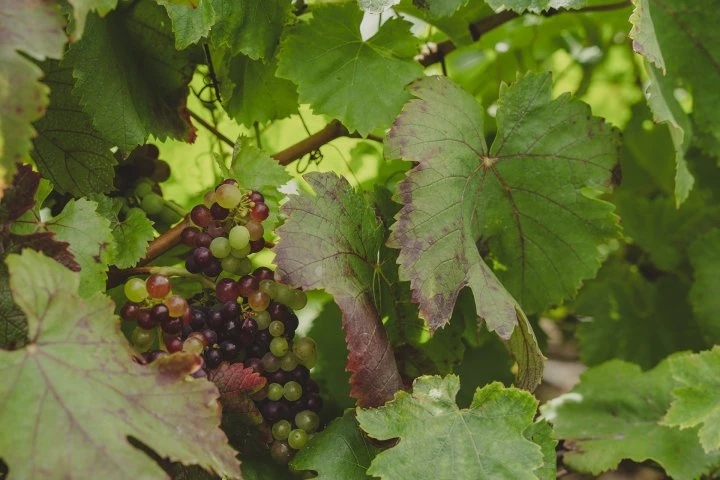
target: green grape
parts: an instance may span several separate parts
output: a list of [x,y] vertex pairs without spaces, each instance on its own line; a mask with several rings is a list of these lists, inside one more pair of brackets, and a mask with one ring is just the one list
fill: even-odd
[[230,230],[228,239],[229,237],[230,246],[235,250],[241,250],[245,248],[249,243],[250,239],[249,232],[246,227],[240,225],[236,225]]
[[316,344],[311,338],[307,337],[302,337],[304,338],[299,338],[294,341],[293,348],[294,353],[302,360],[310,356],[315,355],[316,351]]
[[241,259],[246,257],[250,254],[251,250],[250,244],[247,244],[245,248],[241,249],[232,249],[231,251],[231,255],[237,258]]
[[125,295],[130,301],[135,303],[139,303],[143,301],[148,297],[148,293],[145,281],[139,278],[131,278],[125,283],[124,287],[124,291]]
[[193,353],[200,355],[205,347],[204,342],[196,336],[189,336],[183,343],[182,351]]
[[215,201],[222,207],[228,209],[234,209],[241,201],[243,196],[241,191],[236,186],[229,184],[222,184],[215,191]]
[[276,297],[275,300],[285,305],[289,305],[293,298],[293,289],[283,284],[278,284],[277,287]]
[[280,358],[274,356],[271,352],[267,352],[262,358],[261,360],[264,370],[268,372],[273,372],[277,371],[280,367]]
[[[271,318],[269,313],[265,310],[257,313],[254,318],[257,324],[259,330],[264,330],[268,328],[271,322]],[[238,297],[241,298],[243,297]]]
[[280,368],[285,371],[289,372],[293,370],[297,367],[298,363],[298,359],[296,355],[292,352],[288,352],[288,354],[283,357],[280,362]]
[[136,327],[133,331],[131,337],[131,341],[137,350],[142,352],[148,350],[152,345],[154,341],[154,332],[150,330],[146,330],[139,327]]
[[285,420],[281,420],[277,422],[272,426],[272,431],[273,437],[277,440],[281,441],[287,439],[289,434],[292,429],[292,426],[289,421]]
[[290,432],[288,436],[288,443],[291,448],[298,450],[300,449],[307,443],[308,437],[307,433],[301,429],[295,429]]
[[319,416],[314,412],[310,410],[304,410],[296,414],[294,421],[296,425],[308,433],[312,433],[319,427],[320,421]]
[[251,261],[247,258],[242,258],[244,259],[240,259],[240,263],[238,269],[237,268],[236,274],[241,276],[250,273],[252,270],[252,265]]
[[259,284],[259,290],[265,293],[269,296],[274,299],[277,294],[278,288],[278,283],[274,281],[269,279],[264,279]]
[[223,270],[232,274],[237,274],[236,272],[240,270],[241,264],[241,260],[231,256],[227,256],[221,260],[221,265]]
[[279,358],[283,357],[288,352],[289,348],[288,341],[283,337],[274,337],[270,344],[270,352],[275,356]]
[[300,310],[306,306],[307,302],[307,297],[305,293],[300,290],[291,290],[290,298],[287,304],[290,308],[296,311]]
[[228,239],[224,237],[217,237],[212,240],[210,246],[210,250],[212,254],[215,258],[222,259],[226,258],[230,254],[231,248]]
[[284,390],[283,386],[277,383],[271,383],[268,387],[267,399],[274,401],[280,400],[284,394]]
[[269,330],[270,334],[274,337],[279,337],[283,335],[285,331],[285,325],[280,321],[276,320],[271,322],[269,326]]
[[159,220],[164,223],[167,223],[168,225],[172,225],[178,222],[182,218],[174,209],[164,206],[159,215]]
[[150,193],[141,200],[140,206],[147,214],[152,215],[159,215],[165,205],[164,200],[158,195],[154,193]]
[[283,394],[285,398],[289,401],[296,401],[300,399],[302,395],[302,387],[298,382],[294,381],[288,381],[283,387]]
[[314,352],[310,355],[306,357],[300,359],[300,361],[306,368],[311,369],[315,367],[317,363],[317,356],[316,352]]
[[140,181],[135,187],[133,193],[136,196],[143,198],[148,194],[152,193],[152,183],[148,181]]

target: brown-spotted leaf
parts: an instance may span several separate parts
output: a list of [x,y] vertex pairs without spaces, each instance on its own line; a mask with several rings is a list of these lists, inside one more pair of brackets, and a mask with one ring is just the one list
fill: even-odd
[[379,314],[380,299],[376,298],[373,287],[377,285],[380,254],[385,237],[385,228],[376,217],[373,207],[342,178],[332,173],[308,174],[305,179],[314,191],[314,195],[304,194],[291,198],[281,209],[289,218],[277,231],[281,239],[276,248],[277,276],[281,281],[307,289],[323,288],[333,296],[342,313],[342,321],[349,353],[346,369],[351,372],[351,394],[362,407],[378,406],[389,400],[402,385],[390,344]]
[[18,164],[16,173],[13,178],[12,184],[7,187],[4,192],[0,204],[0,224],[16,220],[35,205],[35,194],[38,188],[40,177],[38,173],[33,171],[31,166],[27,164]]
[[251,397],[254,394],[263,389],[267,382],[266,378],[251,368],[247,368],[241,363],[230,364],[224,361],[219,367],[209,373],[208,379],[216,385],[220,393],[220,400],[226,413],[241,415],[252,424],[256,424],[262,422],[262,417]]
[[241,478],[239,466],[223,432],[219,429],[220,411],[217,388],[208,381],[187,376],[187,369],[164,368],[164,361],[143,366],[131,361],[132,351],[120,330],[113,303],[101,293],[83,299],[79,294],[80,276],[39,253],[26,248],[21,255],[9,255],[7,262],[10,273],[10,285],[15,302],[27,317],[29,342],[24,348],[0,353],[0,424],[4,427],[0,439],[0,455],[14,478],[79,478],[91,471],[94,477],[110,480],[166,478],[165,472],[151,457],[130,443],[129,437],[133,437],[164,458],[186,464],[195,464],[229,478]]
[[77,272],[81,270],[80,264],[75,260],[75,256],[68,250],[69,242],[60,241],[55,239],[55,232],[47,231],[45,232],[38,232],[26,235],[22,235],[10,234],[8,238],[9,242],[8,251],[19,253],[23,248],[29,248],[43,253],[47,256],[52,258],[64,265],[71,270]]

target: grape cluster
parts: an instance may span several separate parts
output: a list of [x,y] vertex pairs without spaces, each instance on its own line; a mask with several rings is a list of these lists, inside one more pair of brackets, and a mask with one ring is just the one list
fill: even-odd
[[[170,279],[162,275],[153,274],[144,282],[138,278],[132,278],[125,285],[125,293],[128,299],[121,313],[124,319],[138,324],[132,335],[132,342],[144,355],[146,361],[151,362],[160,356],[182,350],[202,355],[205,364],[194,376],[204,376],[224,362],[233,363],[242,362],[245,367],[252,368],[267,379],[267,387],[252,397],[273,435],[270,454],[279,463],[287,463],[320,426],[319,411],[323,407],[317,383],[310,379],[310,371],[317,363],[316,343],[308,337],[297,338],[298,318],[295,312],[305,307],[308,299],[303,292],[275,281],[273,271],[265,267],[259,267],[250,274],[244,274],[239,279],[223,278],[218,281],[214,292],[200,296],[189,304],[171,293]],[[154,342],[153,329],[158,330],[162,331],[163,344],[160,349],[150,350]]]
[[160,159],[158,147],[150,143],[139,146],[132,151],[126,159],[121,159],[116,174],[116,187],[121,193],[121,198],[127,199],[130,207],[138,207],[145,211],[149,218],[155,221],[156,230],[163,231],[182,219],[181,208],[172,202],[163,198],[159,183],[166,181],[170,176],[171,171],[168,163]]
[[263,195],[255,191],[242,191],[235,180],[229,179],[224,181],[213,191],[207,193],[204,199],[204,204],[197,205],[191,210],[190,218],[194,226],[185,227],[180,238],[184,244],[193,248],[184,264],[190,273],[202,273],[210,277],[217,277],[223,272],[234,275],[244,275],[249,273],[252,267],[247,256],[263,249],[265,245],[263,221],[269,217],[269,208],[264,202]]

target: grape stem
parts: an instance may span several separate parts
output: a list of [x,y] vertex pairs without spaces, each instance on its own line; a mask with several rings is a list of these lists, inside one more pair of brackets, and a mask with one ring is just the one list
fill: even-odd
[[186,269],[181,267],[159,266],[141,266],[123,270],[123,271],[127,276],[147,274],[159,274],[168,277],[182,277],[197,281],[198,283],[207,288],[215,289],[215,283],[210,279],[202,275],[190,273]]

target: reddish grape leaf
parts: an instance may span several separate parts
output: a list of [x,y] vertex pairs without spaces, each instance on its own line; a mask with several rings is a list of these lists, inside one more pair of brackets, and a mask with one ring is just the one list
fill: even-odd
[[31,166],[27,164],[18,164],[16,173],[11,184],[4,191],[0,205],[0,224],[16,220],[35,205],[35,194],[38,188],[40,177],[38,173],[33,171]]
[[267,382],[266,378],[258,373],[254,369],[244,367],[242,363],[230,364],[224,361],[220,366],[208,374],[208,379],[216,384],[220,393],[220,400],[226,413],[239,414],[246,418],[252,425],[262,422],[262,416],[250,396],[263,389]]
[[373,287],[377,284],[376,276],[385,235],[384,227],[377,219],[373,208],[362,196],[354,191],[345,179],[331,173],[308,174],[305,179],[314,190],[314,195],[304,194],[291,198],[281,209],[289,217],[277,231],[281,239],[276,248],[277,275],[281,281],[307,289],[323,288],[333,296],[342,313],[342,321],[349,353],[346,369],[351,372],[351,394],[362,407],[378,406],[391,399],[394,393],[402,387],[401,381],[386,332],[382,324]]
[[10,255],[7,261],[14,300],[27,317],[29,343],[24,349],[0,352],[0,391],[0,424],[4,426],[0,439],[0,454],[15,478],[74,478],[81,472],[92,472],[93,476],[105,479],[166,478],[165,472],[152,458],[133,446],[127,437],[133,437],[163,457],[186,464],[196,464],[229,478],[241,478],[235,451],[229,447],[225,434],[219,429],[220,415],[217,388],[203,379],[193,379],[186,374],[197,366],[197,360],[187,362],[178,357],[144,366],[131,361],[133,353],[120,329],[112,301],[100,293],[84,299],[78,294],[80,276],[39,253],[27,249],[20,255]]
[[21,235],[9,234],[9,244],[8,251],[18,253],[24,248],[30,248],[51,257],[71,270],[77,272],[81,270],[80,264],[75,260],[75,256],[68,249],[70,245],[68,242],[60,241],[55,239],[55,232],[46,231],[48,232],[38,232],[27,235]]

